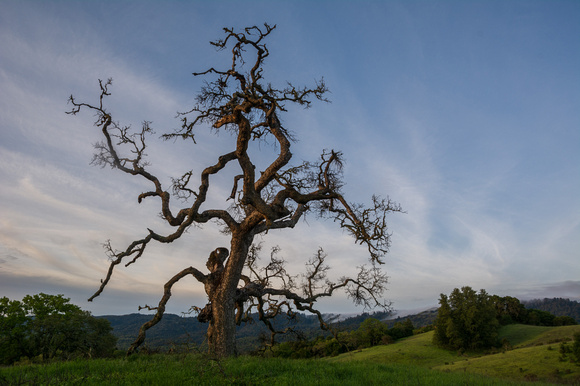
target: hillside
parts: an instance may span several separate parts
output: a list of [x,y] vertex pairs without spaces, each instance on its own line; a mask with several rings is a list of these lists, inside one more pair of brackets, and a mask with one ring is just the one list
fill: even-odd
[[437,316],[437,309],[430,309],[419,313],[398,318],[383,320],[389,328],[395,324],[400,322],[401,323],[408,319],[412,322],[415,328],[425,327],[433,324]]
[[[205,338],[207,326],[198,322],[196,318],[188,317],[183,317],[172,314],[165,314],[161,322],[147,331],[146,346],[152,348],[168,348],[176,344],[182,345],[195,344],[200,345]],[[140,328],[143,324],[151,319],[152,315],[134,313],[127,315],[106,315],[101,317],[108,320],[113,328],[113,332],[118,338],[117,347],[122,350],[126,350],[136,338]]]
[[575,332],[580,332],[580,325],[557,327],[544,327],[520,325],[510,325],[502,328],[500,335],[511,343],[512,349],[486,355],[482,353],[466,353],[462,354],[436,347],[432,342],[433,332],[416,335],[399,341],[395,344],[378,346],[325,359],[332,362],[346,362],[357,361],[411,365],[437,370],[461,373],[465,372],[518,381],[537,381],[578,384],[580,380],[580,366],[562,358],[559,349],[561,342],[570,341]]
[[[184,317],[173,314],[165,314],[159,323],[147,331],[146,346],[151,349],[161,349],[166,350],[172,348],[181,349],[201,346],[204,342],[208,324],[201,323],[194,317]],[[113,328],[113,332],[118,338],[117,347],[122,350],[127,349],[136,338],[141,325],[150,320],[153,315],[141,314],[130,314],[128,315],[107,315],[99,317],[109,320]],[[238,347],[241,352],[249,352],[260,346],[260,339],[265,336],[269,337],[269,332],[262,322],[244,323],[237,328],[237,335]],[[289,320],[284,316],[275,319],[273,323],[277,329],[283,329],[287,327],[292,327],[303,336],[309,338],[327,333],[320,330],[317,318],[313,316],[302,314],[298,314],[295,320]],[[344,330],[356,329],[369,315],[363,314],[337,323],[338,328]],[[295,335],[289,335],[285,337],[280,336],[279,341],[295,339]]]
[[[557,298],[545,299],[540,299],[524,301],[520,302],[528,309],[534,309],[548,312],[556,316],[569,316],[576,320],[576,322],[580,323],[580,302],[574,301],[569,299]],[[431,309],[415,314],[397,318],[384,320],[390,328],[396,323],[404,321],[409,318],[416,328],[424,327],[433,324],[437,315],[437,308]]]
[[519,340],[518,344],[514,345],[514,349],[505,352],[474,358],[437,367],[437,369],[457,372],[463,371],[514,380],[520,380],[535,381],[539,380],[560,383],[580,384],[580,367],[563,356],[560,350],[560,345],[571,340],[574,333],[580,333],[580,325],[556,327],[546,327],[514,325],[507,330],[503,332],[503,336],[511,341]]
[[[205,339],[207,324],[202,324],[194,317],[184,317],[172,314],[166,314],[160,323],[147,332],[146,346],[153,349],[160,348],[164,349],[192,347],[202,345]],[[328,315],[329,320],[335,319],[334,327],[341,331],[349,331],[356,330],[365,319],[372,318],[382,320],[390,328],[395,324],[410,319],[416,329],[434,324],[438,309],[431,309],[415,314],[397,318],[389,319],[390,314],[385,312],[366,313],[342,319],[337,316]],[[152,315],[142,314],[131,314],[119,316],[113,315],[100,316],[110,321],[114,333],[118,338],[118,349],[126,350],[135,339],[142,324],[151,319]],[[580,323],[580,303],[566,299],[556,298],[522,302],[529,309],[536,309],[552,313],[557,316],[570,316]],[[242,324],[237,330],[238,346],[241,352],[250,352],[260,345],[260,340],[269,336],[269,332],[263,324],[259,322]],[[317,318],[311,315],[303,314],[298,314],[295,320],[288,321],[285,316],[281,316],[273,323],[280,329],[292,327],[303,337],[310,338],[328,333],[320,330]],[[295,339],[297,335],[289,335],[285,337],[279,336],[278,341]]]

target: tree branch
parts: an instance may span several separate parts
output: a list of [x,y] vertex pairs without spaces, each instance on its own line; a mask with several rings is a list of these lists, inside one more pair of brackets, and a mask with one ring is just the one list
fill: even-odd
[[166,305],[171,296],[171,290],[173,285],[187,275],[192,275],[200,282],[205,284],[208,276],[203,274],[198,270],[192,267],[190,267],[183,270],[171,278],[164,286],[164,294],[157,307],[151,308],[146,306],[145,308],[153,309],[157,310],[152,319],[141,326],[138,336],[134,342],[133,342],[128,350],[127,355],[134,353],[143,342],[146,336],[146,331],[160,322],[164,314]]

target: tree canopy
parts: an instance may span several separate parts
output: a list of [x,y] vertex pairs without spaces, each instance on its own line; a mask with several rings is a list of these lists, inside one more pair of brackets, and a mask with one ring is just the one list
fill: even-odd
[[441,293],[439,303],[440,305],[435,323],[434,343],[440,346],[455,349],[471,350],[491,347],[497,344],[499,324],[496,314],[496,310],[491,298],[483,288],[478,294],[471,287],[466,286],[461,289],[455,288],[449,296]]
[[112,329],[109,322],[105,319],[93,317],[90,312],[81,310],[78,306],[69,303],[70,299],[66,298],[62,295],[50,295],[43,293],[25,296],[22,301],[14,300],[4,297],[0,299],[0,364],[10,364],[22,358],[34,358],[39,357],[44,360],[55,358],[68,358],[72,356],[93,357],[103,357],[111,355],[115,349],[117,338],[111,333]]
[[[486,348],[499,344],[497,339],[499,326],[517,323],[542,326],[554,326],[573,325],[578,323],[572,317],[565,315],[558,316],[546,311],[535,309],[527,309],[522,302],[516,298],[509,296],[502,297],[495,295],[489,296],[484,289],[477,293],[470,287],[466,286],[459,289],[455,287],[450,296],[441,293],[439,302],[440,306],[438,310],[435,325],[434,343],[447,348],[468,350]],[[558,303],[562,303],[562,299],[553,299]],[[544,303],[549,303],[549,299],[545,299]]]
[[[191,250],[200,265],[185,268],[167,281],[159,305],[147,308],[157,310],[154,318],[144,325],[129,352],[136,350],[145,338],[146,331],[161,320],[174,283],[189,275],[204,286],[208,299],[206,306],[195,306],[199,320],[209,323],[207,335],[210,351],[218,356],[235,355],[235,325],[248,320],[253,312],[270,328],[273,340],[278,331],[269,321],[283,312],[292,317],[296,310],[313,313],[319,317],[321,328],[330,328],[314,305],[319,300],[343,289],[357,303],[367,308],[390,306],[382,297],[388,278],[379,268],[391,244],[386,219],[387,214],[401,211],[400,206],[389,199],[373,195],[368,206],[348,201],[343,194],[343,156],[341,151],[322,149],[318,160],[292,164],[291,146],[297,135],[282,124],[281,116],[291,104],[310,108],[313,100],[326,101],[327,87],[322,78],[312,87],[298,87],[289,82],[283,87],[276,87],[266,80],[264,63],[271,53],[264,42],[276,27],[265,24],[239,30],[224,28],[224,38],[210,43],[219,50],[231,50],[225,66],[211,68],[193,74],[207,79],[190,111],[179,113],[182,127],[162,135],[162,139],[181,139],[196,145],[196,130],[226,131],[232,135],[231,150],[215,156],[205,168],[183,162],[188,171],[172,180],[171,187],[163,186],[162,179],[152,173],[145,155],[146,144],[153,130],[149,121],[144,122],[139,132],[117,122],[105,105],[113,80],[101,81],[98,103],[79,102],[71,95],[72,115],[88,109],[97,116],[95,124],[102,131],[103,141],[97,144],[93,162],[98,165],[108,165],[129,175],[141,177],[150,184],[151,190],[138,194],[137,200],[157,199],[161,209],[161,216],[174,230],[167,235],[151,229],[124,249],[115,250],[108,241],[105,248],[112,263],[99,289],[89,300],[99,296],[111,279],[116,265],[136,263],[151,242],[170,243],[183,236],[196,225],[217,222],[230,237],[230,244],[211,251]],[[309,213],[322,218],[330,218],[365,248],[370,260],[368,265],[360,264],[357,273],[334,280],[327,276],[330,266],[327,254],[320,247],[306,263],[305,273],[299,276],[289,274],[277,248],[271,250],[269,260],[260,265],[261,244],[255,237],[266,235],[270,230],[292,228]],[[227,168],[236,168],[229,195],[221,198],[231,203],[228,209],[208,208],[208,199],[214,176]],[[261,171],[248,150],[253,141],[274,142],[277,153],[273,161]]]

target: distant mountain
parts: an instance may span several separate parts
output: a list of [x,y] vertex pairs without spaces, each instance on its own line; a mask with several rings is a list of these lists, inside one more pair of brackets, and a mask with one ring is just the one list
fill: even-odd
[[[201,323],[194,317],[184,317],[172,314],[165,314],[162,320],[147,332],[146,346],[150,348],[167,350],[171,348],[182,349],[202,346],[205,341],[205,336],[208,324]],[[385,312],[365,313],[358,315],[325,315],[339,331],[349,331],[356,330],[365,319],[374,318],[385,322],[390,328],[397,323],[410,319],[416,329],[433,324],[437,315],[437,308],[432,308],[419,313],[394,318],[393,314]],[[114,333],[118,338],[118,348],[125,351],[137,337],[141,325],[150,320],[153,315],[141,314],[113,315],[100,316],[110,321]],[[580,323],[580,302],[560,298],[548,299],[521,301],[529,309],[536,309],[549,312],[557,316],[570,316]],[[269,339],[270,334],[264,324],[256,319],[255,323],[245,323],[237,328],[237,337],[238,347],[241,352],[248,352],[260,347],[262,339]],[[274,324],[279,330],[292,326],[302,337],[309,338],[330,334],[320,329],[318,320],[315,316],[299,313],[295,319],[289,321],[284,314],[274,320]],[[291,340],[296,339],[296,335],[278,336],[277,341]]]
[[[199,322],[196,317],[184,317],[173,314],[165,314],[159,323],[147,331],[147,337],[144,344],[150,348],[167,350],[171,348],[180,349],[190,348],[203,345],[208,324]],[[143,314],[130,314],[128,315],[106,315],[100,317],[108,320],[113,328],[113,332],[118,338],[117,348],[125,351],[135,340],[142,325],[151,319],[153,315]],[[269,339],[270,334],[265,325],[256,318],[254,323],[245,323],[237,327],[237,335],[238,348],[242,351],[250,351],[260,346],[260,341],[266,337]],[[318,319],[314,316],[303,314],[298,314],[295,319],[289,320],[286,316],[282,315],[273,321],[274,328],[281,330],[287,327],[292,327],[304,337],[309,338],[326,333],[320,330]],[[295,338],[294,334],[287,337],[280,336],[277,340],[282,341]],[[347,325],[353,324],[349,317]],[[339,324],[346,322],[342,320]],[[362,320],[356,326],[358,326]]]
[[[159,323],[147,331],[145,346],[151,349],[157,349],[168,350],[172,348],[180,349],[203,346],[208,325],[200,322],[194,317],[185,317],[172,314],[165,314]],[[394,319],[388,319],[394,315],[387,312],[364,313],[356,315],[325,315],[330,322],[340,331],[349,331],[356,330],[367,318],[373,318],[384,321],[390,327],[399,322],[403,322],[409,317],[415,327],[422,327],[433,323],[436,316],[436,309],[431,309],[415,315],[410,315]],[[111,315],[99,316],[108,320],[113,328],[113,332],[118,338],[117,348],[125,351],[135,340],[142,325],[154,316],[149,314],[129,314],[127,315]],[[316,316],[305,314],[298,314],[295,320],[289,320],[283,315],[275,319],[274,324],[279,330],[292,326],[301,337],[308,338],[330,335],[328,331],[322,331]],[[261,339],[269,339],[270,333],[263,323],[255,318],[255,322],[243,324],[237,328],[237,340],[239,351],[246,352],[254,350],[261,345]],[[295,340],[297,335],[289,334],[285,336],[278,336],[276,341]]]
[[[155,326],[147,331],[147,337],[145,343],[148,347],[157,348],[161,347],[168,348],[177,344],[183,345],[191,343],[200,345],[205,337],[207,326],[198,322],[196,318],[190,317],[183,317],[172,314],[165,314],[160,322]],[[101,317],[108,320],[113,328],[113,334],[118,337],[117,347],[122,350],[126,350],[136,339],[140,328],[143,324],[152,319],[153,315],[135,313],[127,315],[106,315]]]
[[536,309],[549,312],[556,316],[569,316],[575,319],[580,324],[580,302],[574,301],[569,299],[557,298],[545,299],[537,299],[520,302],[528,309]]
[[390,329],[392,327],[397,323],[401,323],[409,319],[412,323],[415,328],[419,328],[428,326],[433,324],[437,316],[437,312],[438,308],[433,308],[420,312],[416,314],[401,316],[396,318],[385,320],[384,321]]

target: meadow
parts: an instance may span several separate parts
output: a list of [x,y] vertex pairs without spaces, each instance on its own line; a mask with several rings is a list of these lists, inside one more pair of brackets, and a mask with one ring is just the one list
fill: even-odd
[[580,325],[556,327],[546,327],[522,325],[503,326],[500,331],[500,338],[510,343],[502,349],[489,352],[463,353],[440,349],[432,344],[433,332],[412,336],[391,345],[377,346],[358,352],[344,354],[328,360],[336,362],[347,362],[358,361],[380,363],[393,363],[419,367],[455,374],[459,373],[484,375],[497,379],[517,381],[540,381],[561,384],[580,384],[580,363],[571,363],[570,358],[562,355],[560,351],[561,343],[570,344],[575,332],[580,332]]
[[200,385],[362,385],[510,385],[535,384],[580,384],[580,366],[562,358],[559,347],[564,342],[570,340],[574,332],[580,331],[580,326],[546,327],[512,325],[502,328],[502,338],[510,341],[512,347],[496,353],[459,353],[437,348],[431,342],[432,332],[412,336],[389,345],[378,346],[329,358],[297,360],[246,356],[217,361],[200,354],[174,354],[136,355],[126,358],[82,360],[44,364],[24,364],[0,368],[0,385],[72,385],[76,384],[157,385],[183,384]]

